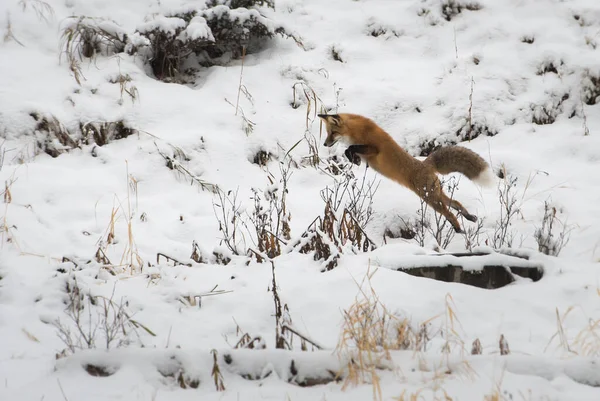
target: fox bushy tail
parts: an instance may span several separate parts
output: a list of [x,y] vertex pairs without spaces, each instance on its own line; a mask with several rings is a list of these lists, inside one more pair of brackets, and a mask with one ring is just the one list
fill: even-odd
[[490,167],[484,159],[476,153],[466,148],[458,146],[441,147],[429,155],[424,161],[424,163],[431,165],[437,172],[444,175],[454,172],[458,172],[464,175],[472,181],[483,186],[489,186],[493,184],[494,180],[494,176]]

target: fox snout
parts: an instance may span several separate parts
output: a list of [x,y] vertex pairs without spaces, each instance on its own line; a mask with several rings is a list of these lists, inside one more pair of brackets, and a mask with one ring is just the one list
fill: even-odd
[[340,139],[340,135],[335,131],[342,125],[342,121],[339,115],[335,114],[330,115],[326,114],[318,114],[318,117],[325,122],[327,134],[324,144],[325,147],[331,147]]
[[330,147],[334,145],[337,141],[335,140],[330,136],[329,136],[325,139],[324,146],[326,147]]

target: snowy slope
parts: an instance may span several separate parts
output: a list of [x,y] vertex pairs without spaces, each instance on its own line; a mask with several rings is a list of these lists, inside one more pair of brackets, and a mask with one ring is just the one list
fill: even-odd
[[[81,61],[81,84],[77,83],[62,52],[61,31],[70,15],[111,19],[128,34],[160,15],[204,6],[205,0],[60,1],[6,0],[0,3],[0,125],[0,180],[3,197],[0,254],[0,400],[153,400],[220,399],[362,400],[374,396],[371,383],[342,389],[342,382],[303,388],[286,382],[288,357],[318,368],[342,364],[333,351],[340,337],[345,311],[363,296],[358,287],[372,271],[371,286],[389,312],[409,320],[416,331],[427,321],[431,337],[424,352],[393,352],[391,371],[380,370],[381,398],[481,400],[497,391],[501,399],[599,400],[598,349],[600,233],[600,105],[593,104],[600,93],[600,7],[595,0],[479,0],[447,21],[440,0],[304,0],[283,0],[263,13],[300,37],[305,48],[277,35],[264,50],[241,60],[200,70],[190,84],[163,83],[153,78],[140,58],[123,54]],[[429,235],[423,249],[413,240],[384,238],[385,229],[397,227],[401,219],[416,219],[420,203],[414,194],[360,166],[351,167],[356,176],[380,184],[373,198],[373,217],[365,230],[379,249],[364,253],[344,252],[336,268],[322,274],[323,262],[293,250],[274,259],[279,294],[295,327],[325,347],[310,359],[295,339],[293,357],[275,351],[275,325],[271,265],[234,256],[227,266],[190,260],[194,240],[205,256],[225,249],[217,218],[221,199],[168,167],[159,152],[172,156],[176,147],[186,152],[181,166],[202,180],[236,192],[242,209],[252,213],[252,187],[262,191],[281,180],[279,161],[293,159],[287,197],[292,239],[298,238],[325,207],[319,192],[334,181],[330,174],[305,162],[310,150],[304,135],[313,135],[320,146],[324,138],[302,92],[299,82],[319,96],[318,106],[333,111],[358,113],[374,119],[415,157],[429,142],[454,144],[470,120],[481,136],[460,144],[481,154],[493,167],[516,177],[515,197],[519,211],[513,221],[514,247],[538,250],[533,232],[541,226],[545,200],[557,209],[557,217],[568,226],[571,238],[557,258],[531,252],[547,271],[537,284],[523,279],[502,289],[488,290],[413,277],[391,270],[433,251],[435,241]],[[79,338],[66,310],[75,288],[82,294],[85,326],[94,327],[103,305],[89,305],[89,296],[111,301],[143,325],[117,338],[105,354],[105,335],[98,329],[96,350],[61,354],[66,346],[56,326],[71,327],[71,338]],[[53,116],[72,132],[85,123],[122,120],[138,133],[102,146],[84,145],[53,158],[36,146],[41,134],[33,116]],[[213,348],[223,357],[242,336],[238,329],[263,338],[268,350],[238,351],[241,365],[251,369],[270,364],[276,373],[259,380],[245,380],[221,362],[226,391],[217,393],[211,376]],[[502,211],[497,188],[481,188],[463,178],[454,196],[483,221],[480,246],[492,235]],[[198,389],[181,389],[175,377],[157,373],[154,365],[164,368],[175,360],[201,382]],[[96,360],[119,368],[109,377],[92,377],[79,366]],[[139,97],[134,101],[113,82],[120,75],[129,75]],[[238,96],[243,114],[255,124],[249,134],[236,108],[240,78],[249,95]],[[252,162],[258,149],[276,155],[265,168]],[[343,154],[343,147],[318,147],[321,158]],[[94,258],[100,246],[114,266],[107,270]],[[457,234],[446,250],[465,251],[465,240]],[[505,335],[512,355],[499,357],[499,336]],[[483,344],[483,356],[467,357],[476,338]],[[191,266],[156,261],[161,252]],[[450,341],[452,362],[441,352]],[[215,289],[225,293],[196,298]]]

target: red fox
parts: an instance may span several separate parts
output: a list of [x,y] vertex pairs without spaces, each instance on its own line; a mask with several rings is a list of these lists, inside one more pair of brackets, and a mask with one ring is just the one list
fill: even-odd
[[477,222],[477,217],[471,214],[457,201],[448,197],[444,192],[436,173],[445,174],[460,172],[471,180],[485,186],[492,184],[494,178],[490,167],[481,156],[466,148],[457,146],[443,147],[433,152],[423,161],[416,159],[399,146],[391,136],[370,119],[356,114],[318,114],[324,122],[328,133],[323,146],[330,147],[339,141],[345,142],[349,146],[344,155],[352,162],[359,165],[361,159],[365,160],[368,166],[390,179],[408,188],[414,192],[436,211],[441,214],[450,222],[457,233],[463,233],[456,216],[450,212],[449,207],[459,211],[468,221]]

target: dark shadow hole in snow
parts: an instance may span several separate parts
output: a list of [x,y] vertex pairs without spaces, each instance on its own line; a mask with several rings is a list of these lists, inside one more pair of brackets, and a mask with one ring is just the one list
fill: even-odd
[[[503,287],[516,281],[516,276],[538,282],[543,276],[543,269],[538,266],[533,267],[522,263],[523,258],[514,255],[514,261],[510,266],[496,265],[483,265],[480,270],[467,270],[459,265],[450,265],[428,266],[404,268],[403,267],[397,268],[398,271],[406,273],[416,277],[423,277],[445,282],[449,282],[460,283],[486,289],[495,289]],[[464,257],[475,258],[488,255],[487,253],[457,253],[449,255],[459,257]],[[439,256],[434,254],[432,257]]]
[[82,367],[86,370],[86,372],[92,376],[99,377],[107,377],[113,375],[117,370],[116,368],[112,367],[103,366],[99,365],[87,364]]
[[252,160],[253,163],[263,167],[266,166],[273,156],[270,152],[260,149],[254,156]]

